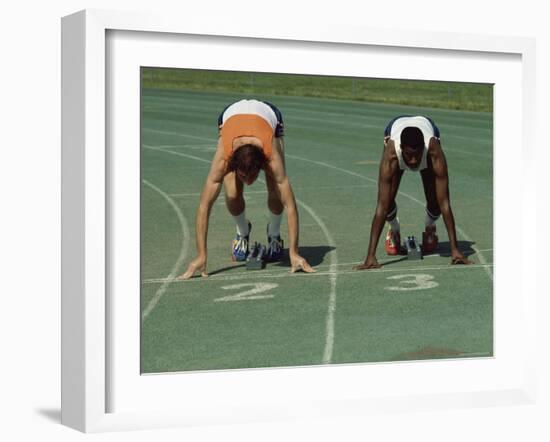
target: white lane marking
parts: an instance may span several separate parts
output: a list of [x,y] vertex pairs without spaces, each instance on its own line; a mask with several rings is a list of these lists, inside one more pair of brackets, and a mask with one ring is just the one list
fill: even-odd
[[320,227],[327,239],[328,245],[333,248],[329,253],[330,257],[329,272],[331,285],[326,320],[326,333],[325,346],[322,363],[326,364],[331,363],[332,359],[334,345],[335,329],[336,294],[337,274],[338,262],[336,248],[336,244],[329,230],[319,216],[307,205],[297,199],[297,201],[314,219]]
[[[171,197],[175,198],[194,197],[199,196],[202,194],[199,192],[195,192],[193,193],[184,193],[170,194]],[[267,191],[265,190],[256,191],[246,190],[245,194],[245,198],[247,194],[267,194]]]
[[143,147],[148,149],[166,153],[169,153],[174,155],[192,159],[208,164],[210,164],[212,160],[209,160],[191,155],[179,152],[174,152],[169,150],[163,149],[157,148],[159,147],[151,146],[146,144],[142,144]]
[[[330,277],[331,286],[327,316],[327,327],[325,348],[323,358],[323,363],[330,363],[332,358],[334,339],[334,315],[336,306],[337,256],[335,243],[325,224],[312,208],[308,206],[300,200],[296,199],[297,204],[304,208],[315,220],[325,235],[328,243],[333,249],[330,253],[330,269],[333,271],[329,273]],[[210,161],[199,157],[163,149],[159,149],[149,145],[144,144],[143,147],[165,153],[169,153],[203,162],[210,163]],[[264,180],[260,179],[258,180],[265,184]]]
[[251,287],[250,289],[236,294],[214,299],[214,302],[232,302],[274,298],[274,294],[268,294],[260,295],[259,293],[268,291],[278,287],[278,284],[272,283],[244,283],[238,284],[220,287],[225,290],[235,290],[246,287]]
[[[144,130],[155,133],[193,138],[206,141],[217,142],[217,140],[215,139],[195,136],[173,131],[166,131],[147,128],[144,128]],[[491,154],[486,153],[453,148],[448,146],[444,151],[447,152],[478,156],[484,158],[491,158]],[[342,124],[346,124],[358,127],[378,128],[378,125],[371,125],[364,123],[355,123],[348,121],[343,121]],[[454,138],[470,140],[473,138],[451,134],[444,136],[443,140],[447,138]],[[318,121],[327,122],[326,120],[306,117],[292,117],[296,119]],[[214,150],[217,148],[208,145],[206,150]],[[163,145],[156,147],[160,148],[170,148],[170,145]],[[179,148],[185,146],[178,145],[173,147]]]
[[[478,268],[482,266],[492,266],[492,263],[483,264],[475,264],[466,266],[460,265],[451,266],[450,261],[445,264],[432,264],[437,268],[445,269],[450,268],[463,268],[465,267]],[[399,267],[395,269],[391,269],[386,266],[383,270],[388,271],[406,271],[410,269],[414,270],[421,269],[426,267],[407,266]],[[350,270],[355,266],[364,262],[362,261],[356,261],[352,262],[346,262],[342,263],[338,262],[336,265],[337,268],[344,267],[349,267]],[[274,271],[274,274],[284,274],[288,273],[288,269],[282,270],[277,270],[281,266],[271,266],[270,269]],[[382,264],[390,263],[396,261],[396,258],[382,258],[377,261]],[[326,269],[327,272],[330,264],[320,264],[314,268],[317,270]],[[433,257],[446,258],[448,257],[442,257],[438,255],[429,255],[423,258]],[[399,256],[398,260],[406,261],[405,256]],[[157,278],[149,280],[152,282],[157,282],[162,279]],[[368,272],[374,272],[381,269],[372,269]],[[364,273],[353,270],[351,273]],[[311,223],[310,226],[317,226],[319,225]],[[267,270],[261,273],[266,274]],[[427,267],[431,269],[435,267]],[[219,277],[213,275],[211,277]],[[340,273],[343,272],[336,270]]]
[[[337,270],[332,269],[332,271],[314,274],[316,275],[329,275],[331,282],[331,290],[327,315],[327,321],[326,344],[323,359],[323,363],[330,363],[332,357],[334,341],[334,316],[336,305],[336,279],[338,274]],[[322,166],[334,169],[346,174],[377,183],[377,181],[373,179],[352,171],[325,163],[306,159],[285,153],[287,157],[309,162]],[[297,199],[296,202],[307,210],[321,227],[331,246],[332,237],[322,221],[309,207]],[[479,255],[483,265],[479,266],[473,265],[467,267],[481,267],[485,270],[492,282],[492,273],[489,268],[493,265],[488,264],[481,252],[472,245],[472,249]],[[207,163],[211,162],[202,158],[167,150],[155,149],[161,151]],[[336,247],[331,253],[331,262],[330,266],[338,267],[336,252]],[[414,197],[400,190],[399,193],[423,206],[425,204]],[[468,241],[473,241],[467,238],[463,231],[457,228]],[[385,271],[384,268],[379,270],[369,270],[376,272]],[[144,145],[145,148],[156,149],[151,146]],[[233,277],[233,279],[239,279],[243,277]]]
[[186,134],[180,132],[168,131],[161,130],[149,128],[142,128],[142,130],[149,132],[168,135],[173,135],[182,137],[187,138],[197,139],[199,140],[216,142],[217,140],[215,139],[197,136]]
[[189,229],[187,221],[183,214],[172,198],[171,198],[159,188],[146,180],[142,180],[143,183],[161,195],[170,205],[175,211],[180,223],[182,236],[182,242],[179,256],[171,271],[148,304],[142,314],[142,322],[144,322],[151,312],[156,306],[164,294],[169,285],[175,278],[179,270],[187,256],[189,247]]
[[[323,162],[314,161],[309,159],[300,157],[293,155],[285,154],[290,158],[292,158],[326,167],[354,176],[376,183],[377,183],[377,180],[371,178],[349,170],[340,168]],[[424,207],[426,203],[424,203],[413,196],[401,191],[397,192],[405,197],[406,197]],[[479,259],[482,264],[487,264],[487,261],[479,249],[472,244],[471,247],[476,253],[478,255]],[[457,226],[455,226],[457,231],[468,241],[473,242],[473,240],[461,229]],[[493,275],[488,265],[484,267],[484,268],[490,280],[493,281]]]
[[[360,128],[365,128],[380,129],[380,125],[367,124],[366,122],[360,122],[362,121],[354,122],[347,120],[342,120],[335,123],[334,120],[328,120],[324,118],[304,117],[294,115],[294,116],[288,118],[290,121],[299,120],[320,122],[324,124],[329,123],[334,123],[340,126],[345,125]],[[330,113],[324,113],[324,115],[328,115]],[[307,126],[300,126],[303,127],[309,127]],[[337,113],[332,115],[338,115]],[[292,126],[296,126],[293,123]],[[285,117],[285,121],[287,120]]]
[[160,149],[181,149],[204,150],[215,150],[216,148],[217,147],[213,147],[212,143],[210,143],[206,145],[192,144],[173,144],[155,145],[155,148]]
[[[366,184],[362,185],[353,185],[331,186],[309,186],[293,187],[293,191],[298,191],[302,190],[309,191],[314,191],[316,192],[320,189],[331,189],[329,190],[337,189],[360,188],[365,188],[374,187],[370,184]],[[183,193],[169,194],[171,197],[176,198],[192,197],[201,196],[200,192],[194,192],[190,193]],[[267,190],[246,190],[245,195],[252,194],[268,194]],[[303,224],[300,225],[303,226]]]
[[[327,313],[326,322],[325,347],[322,362],[324,364],[329,364],[332,359],[334,344],[334,332],[335,328],[334,324],[335,320],[337,274],[338,262],[336,244],[330,232],[322,220],[313,209],[297,198],[295,198],[297,204],[306,210],[315,221],[321,229],[327,240],[328,245],[333,248],[330,253],[330,261],[328,274],[330,278],[330,290]],[[265,183],[264,179],[259,179],[259,181]]]
[[[400,280],[399,285],[393,286],[385,287],[386,290],[395,291],[425,290],[439,286],[439,283],[435,282],[433,276],[428,274],[402,274],[400,275],[394,275],[387,278],[387,279],[392,280]],[[404,280],[404,278],[409,278],[408,280]]]
[[[494,266],[491,264],[473,264],[469,265],[446,265],[426,267],[425,266],[413,267],[400,267],[395,269],[387,268],[375,269],[358,271],[354,269],[330,271],[317,271],[316,273],[308,274],[308,277],[319,276],[325,276],[334,274],[339,275],[365,275],[373,273],[398,273],[418,271],[441,271],[445,270],[452,271],[460,271],[470,269],[476,269]],[[269,278],[279,278],[290,277],[288,270],[281,271],[269,272],[265,271],[260,274],[239,273],[238,275],[211,275],[207,278],[197,278],[186,281],[184,283],[207,281],[220,281],[243,280]],[[160,278],[156,279],[146,279],[141,282],[147,284],[160,283],[166,281],[166,278]],[[175,279],[170,282],[177,283],[183,282],[181,280]],[[301,276],[297,274],[291,277],[298,277]]]
[[[457,153],[467,155],[473,155],[488,159],[491,158],[491,154],[482,152],[459,149],[446,145],[444,148],[444,153]],[[346,121],[337,122],[338,126],[345,125],[361,128],[375,128],[379,129],[381,125],[375,125],[358,122],[356,123],[345,120]],[[296,120],[315,121],[326,123],[334,123],[334,121],[319,118],[301,117],[295,116],[287,119],[290,121]],[[476,137],[468,137],[457,135],[446,135],[444,139],[453,138],[471,140]],[[313,128],[316,126],[310,125],[311,126],[298,125],[302,128]],[[299,126],[295,124],[291,124],[288,126]],[[488,139],[487,143],[491,143],[493,141]]]
[[213,145],[205,146],[195,146],[185,145],[177,146],[169,145],[165,145],[163,146],[155,146],[159,149],[176,149],[189,150],[203,152],[215,151],[218,148],[211,146]]
[[[457,225],[456,230],[461,234],[464,239],[472,243],[471,247],[477,254],[480,263],[485,265],[488,264],[488,263],[485,257],[481,252],[480,250],[476,248],[473,244],[473,239],[471,238]],[[493,281],[493,274],[489,268],[488,267],[484,267],[484,269],[488,276],[491,281]]]

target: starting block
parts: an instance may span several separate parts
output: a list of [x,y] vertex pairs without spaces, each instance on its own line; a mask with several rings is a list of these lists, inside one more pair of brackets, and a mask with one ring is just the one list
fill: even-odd
[[407,258],[410,259],[415,260],[422,259],[422,252],[419,244],[417,240],[414,236],[408,236],[405,242],[404,246],[406,249],[407,254]]
[[261,270],[265,268],[266,262],[265,263],[267,250],[266,247],[258,243],[254,243],[254,245],[250,251],[248,256],[246,260],[246,270]]

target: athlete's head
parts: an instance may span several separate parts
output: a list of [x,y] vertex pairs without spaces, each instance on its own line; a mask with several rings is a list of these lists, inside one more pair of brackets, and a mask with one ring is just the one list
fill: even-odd
[[252,144],[245,144],[234,151],[229,163],[229,171],[233,171],[237,174],[238,178],[246,184],[251,185],[257,178],[260,170],[264,168],[267,159],[262,149]]
[[416,127],[405,127],[401,133],[401,147],[404,163],[412,169],[418,168],[422,159],[423,152],[425,144],[424,137],[422,131]]

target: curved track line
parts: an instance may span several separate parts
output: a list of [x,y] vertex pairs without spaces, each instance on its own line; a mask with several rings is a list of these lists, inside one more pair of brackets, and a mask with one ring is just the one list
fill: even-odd
[[[313,209],[297,198],[295,198],[297,204],[306,210],[319,226],[323,232],[329,245],[332,249],[330,253],[330,258],[329,271],[327,274],[330,278],[330,290],[326,322],[325,349],[324,348],[322,363],[327,364],[331,363],[333,354],[335,330],[336,292],[338,262],[335,242],[330,232],[322,220]],[[257,180],[265,184],[262,178]]]
[[[336,293],[337,271],[338,266],[336,248],[335,243],[329,231],[324,223],[314,210],[300,200],[296,199],[297,204],[304,208],[312,217],[317,223],[326,237],[328,243],[333,249],[330,253],[330,278],[331,286],[326,324],[326,334],[325,347],[323,355],[323,363],[327,364],[331,363],[334,343],[334,315],[336,307]],[[191,155],[172,151],[165,149],[161,149],[148,145],[143,145],[143,147],[165,153],[192,159],[210,164],[211,161]],[[265,184],[264,180],[260,179],[258,180]]]
[[182,137],[195,139],[205,141],[216,141],[215,139],[209,138],[185,134],[179,132],[167,131],[149,128],[144,127],[142,130],[153,133],[156,133],[166,135],[173,135]]
[[297,203],[306,210],[317,223],[326,237],[329,246],[334,249],[330,252],[330,261],[329,270],[331,287],[326,322],[326,337],[325,346],[322,363],[327,364],[331,363],[332,359],[334,344],[335,329],[334,322],[335,324],[336,298],[336,291],[338,262],[335,242],[329,230],[321,219],[309,206],[297,199],[296,198]]
[[180,223],[183,237],[179,256],[170,273],[155,294],[145,309],[142,314],[142,322],[144,322],[151,312],[156,306],[166,291],[171,282],[175,279],[179,268],[181,267],[187,255],[189,247],[189,229],[187,221],[183,214],[172,198],[160,189],[146,180],[142,180],[143,183],[161,195],[170,205],[175,211]]
[[[354,176],[376,183],[378,181],[355,172],[344,169],[322,162],[314,161],[309,159],[287,154],[288,157],[326,167]],[[485,265],[483,267],[490,280],[493,281],[493,275],[491,271],[487,265],[487,260],[486,259],[479,249],[472,244],[471,247],[477,254],[481,263]],[[413,196],[399,190],[398,193],[411,200],[419,204],[424,207],[425,203],[419,200]],[[473,242],[473,241],[463,230],[456,226],[456,230],[468,241]]]

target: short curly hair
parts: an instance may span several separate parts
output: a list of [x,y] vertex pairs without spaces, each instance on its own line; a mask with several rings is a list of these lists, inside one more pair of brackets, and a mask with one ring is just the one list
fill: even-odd
[[260,170],[264,169],[267,159],[262,149],[255,145],[251,144],[245,144],[234,151],[229,162],[228,168],[230,172],[237,171],[246,176],[256,175]]
[[402,130],[401,135],[401,141],[400,139],[402,145],[407,146],[414,150],[424,149],[425,143],[424,137],[422,132],[419,128],[412,126],[406,127]]

